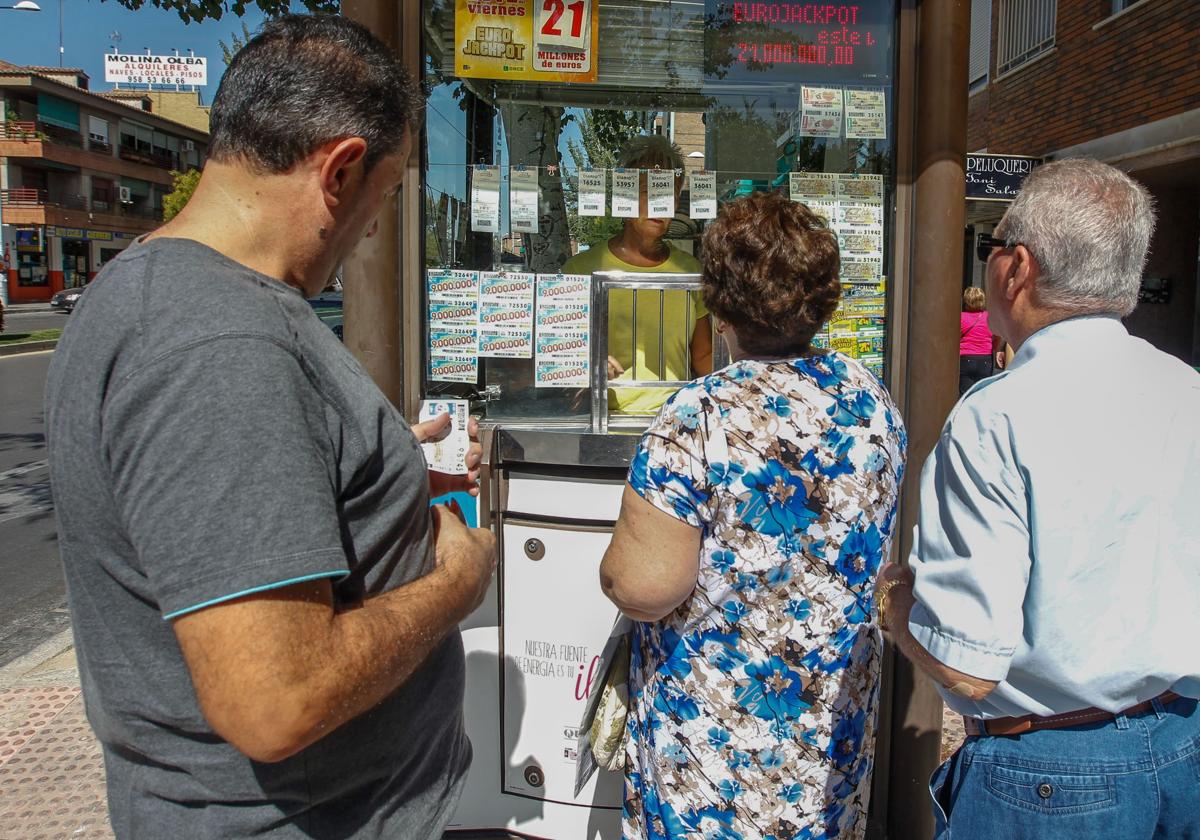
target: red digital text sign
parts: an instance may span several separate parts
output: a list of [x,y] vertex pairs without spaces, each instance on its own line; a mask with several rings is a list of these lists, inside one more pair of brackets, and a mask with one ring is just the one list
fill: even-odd
[[887,80],[891,77],[893,29],[896,13],[892,2],[829,3],[799,2],[717,2],[710,0],[706,26],[706,65],[710,78],[737,81],[777,81],[792,78],[805,81],[844,81]]

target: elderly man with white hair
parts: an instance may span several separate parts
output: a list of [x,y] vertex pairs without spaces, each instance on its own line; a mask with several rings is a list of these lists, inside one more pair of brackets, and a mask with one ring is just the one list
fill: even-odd
[[1111,166],[1088,160],[1064,160],[1035,169],[986,247],[988,309],[993,327],[1017,352],[1009,369],[972,387],[957,404],[922,472],[920,519],[908,567],[885,566],[877,591],[880,621],[907,657],[938,682],[948,705],[965,717],[967,741],[935,774],[931,784],[938,838],[1070,840],[1108,836],[1123,840],[1200,837],[1200,600],[1200,374],[1128,333],[1120,319],[1134,309],[1155,215],[1146,190]]

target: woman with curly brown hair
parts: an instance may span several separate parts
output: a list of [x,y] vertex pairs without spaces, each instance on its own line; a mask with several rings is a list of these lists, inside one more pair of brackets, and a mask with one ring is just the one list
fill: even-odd
[[836,238],[808,208],[773,194],[757,194],[729,204],[703,236],[704,299],[731,349],[732,365],[690,383],[671,398],[643,438],[631,467],[620,516],[600,571],[603,590],[635,622],[631,647],[623,829],[625,838],[861,838],[866,822],[882,642],[870,610],[876,572],[889,548],[907,441],[899,413],[881,384],[855,359],[811,348],[811,338],[834,311],[840,295]]

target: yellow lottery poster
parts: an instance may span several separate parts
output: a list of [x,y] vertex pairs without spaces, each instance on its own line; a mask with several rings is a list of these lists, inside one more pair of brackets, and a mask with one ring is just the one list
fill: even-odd
[[559,82],[594,82],[597,78],[598,15],[595,0],[456,0],[455,27],[456,74],[460,77]]

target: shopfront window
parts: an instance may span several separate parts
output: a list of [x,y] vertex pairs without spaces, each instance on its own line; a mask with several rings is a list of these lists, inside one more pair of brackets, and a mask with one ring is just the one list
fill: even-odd
[[[425,5],[425,81],[430,92],[426,127],[423,259],[433,281],[427,285],[426,394],[484,399],[488,418],[510,423],[585,422],[588,412],[586,388],[547,381],[572,345],[570,330],[540,323],[542,308],[556,306],[554,276],[612,269],[696,273],[703,228],[725,202],[756,191],[777,191],[810,205],[838,233],[843,257],[844,304],[817,342],[858,357],[882,376],[894,185],[894,0],[852,3],[633,2],[530,0],[507,4],[523,14],[474,14],[470,4],[439,0]],[[689,379],[704,372],[693,353],[707,323],[697,294],[672,300],[651,295],[625,305],[629,323],[608,322],[609,345],[632,342],[621,367],[642,379]],[[659,230],[656,265],[626,251],[628,227]],[[652,399],[635,406],[643,413],[657,407]]]

